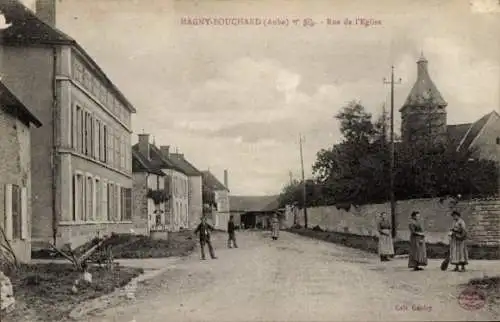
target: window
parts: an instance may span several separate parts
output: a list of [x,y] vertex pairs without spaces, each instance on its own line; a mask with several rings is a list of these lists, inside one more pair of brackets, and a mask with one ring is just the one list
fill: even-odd
[[99,122],[98,120],[94,118],[93,127],[93,157],[96,159],[100,158],[99,157],[99,149],[100,145],[99,136]]
[[112,221],[115,219],[114,214],[114,202],[113,204],[114,198],[114,185],[112,184],[108,184],[108,194],[107,198],[108,210],[108,220]]
[[84,219],[85,221],[92,220],[94,219],[93,212],[93,181],[92,177],[88,176],[86,182],[86,209]]
[[77,152],[81,153],[83,150],[83,123],[82,110],[81,108],[77,106],[76,111],[76,123],[77,121],[76,128],[76,146]]
[[77,214],[77,179],[76,175],[73,175],[72,178],[72,220],[76,222]]
[[114,163],[114,141],[113,130],[112,128],[108,128],[107,133],[107,141],[108,139],[107,148],[107,158],[108,164],[113,165]]
[[104,219],[102,215],[102,188],[101,183],[99,178],[95,178],[94,192],[95,190],[94,209],[95,219],[100,221]]
[[85,206],[86,195],[85,194],[86,188],[85,182],[81,174],[76,174],[73,176],[74,180],[73,203],[73,221],[80,221],[84,220]]
[[121,141],[121,168],[124,169],[126,168],[126,149],[125,140],[125,136],[122,136]]
[[108,208],[108,197],[109,193],[108,186],[107,182],[103,182],[102,187],[102,208],[101,206],[102,216],[103,220],[110,221],[109,213]]
[[27,201],[27,188],[12,184],[7,184],[5,187],[5,206],[4,227],[7,240],[20,239],[24,239],[28,238],[29,231],[28,230]]
[[115,217],[117,221],[122,221],[123,217],[122,216],[122,204],[121,187],[117,185],[116,188],[116,192],[114,201],[116,209],[115,212]]
[[500,145],[500,137],[497,137],[496,140],[496,144],[499,145]]
[[114,161],[115,159],[114,166],[115,168],[119,168],[120,166],[120,146],[121,148],[120,141],[120,137],[118,133],[115,133],[114,142]]
[[108,138],[107,126],[105,125],[103,125],[102,132],[102,148],[103,152],[102,153],[102,157],[101,161],[106,162],[107,162],[108,158],[107,159],[108,149],[108,142],[107,138]]

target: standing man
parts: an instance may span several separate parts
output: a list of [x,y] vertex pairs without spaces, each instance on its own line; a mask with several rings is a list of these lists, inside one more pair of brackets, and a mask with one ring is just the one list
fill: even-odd
[[209,249],[210,255],[212,259],[218,259],[215,255],[214,250],[211,243],[210,236],[210,231],[214,231],[214,228],[206,222],[206,217],[204,214],[201,219],[201,222],[197,227],[194,233],[196,234],[199,233],[199,239],[200,243],[201,253],[202,260],[205,260],[205,245],[207,245]]
[[228,222],[228,229],[227,227],[228,233],[228,248],[232,248],[232,244],[234,244],[234,248],[238,248],[236,241],[235,234],[235,230],[234,217],[235,216],[231,215]]

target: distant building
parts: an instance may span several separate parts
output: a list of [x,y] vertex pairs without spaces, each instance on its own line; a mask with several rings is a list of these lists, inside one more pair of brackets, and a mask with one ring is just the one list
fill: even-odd
[[[170,153],[170,160],[177,166],[183,170],[186,174],[188,178],[188,223],[187,228],[191,229],[196,228],[197,225],[203,212],[202,197],[202,173],[195,167],[185,158],[184,154],[176,153]],[[169,148],[167,147],[161,147],[164,150]]]
[[269,196],[230,196],[230,214],[234,216],[235,220],[237,221],[241,228],[262,228],[264,229],[269,227],[269,222],[272,215],[279,211],[281,212],[279,208],[279,195],[273,195]]
[[428,61],[422,56],[417,62],[417,79],[405,102],[400,110],[402,117],[402,145],[407,146],[432,147],[441,146],[458,151],[474,151],[477,159],[485,159],[500,162],[500,116],[495,110],[472,123],[452,125],[447,124],[447,104],[430,77],[428,70]]
[[212,213],[212,218],[213,224],[217,229],[226,230],[227,228],[227,223],[229,219],[230,204],[229,197],[229,190],[227,186],[228,182],[228,173],[225,169],[224,176],[226,185],[222,184],[210,171],[202,171],[202,179],[203,189],[208,192],[213,193],[215,206]]
[[41,127],[41,123],[18,99],[1,81],[0,83],[0,205],[0,225],[4,230],[6,238],[11,245],[18,260],[25,262],[29,262],[31,258],[31,238],[32,218],[31,195],[31,139],[30,126]]
[[148,235],[151,230],[163,230],[166,223],[165,216],[167,210],[169,193],[168,186],[169,180],[165,173],[161,170],[162,164],[157,162],[153,162],[151,158],[151,149],[148,135],[143,134],[139,134],[139,143],[132,148],[133,191],[133,197],[134,203],[132,220],[134,224],[134,228],[137,233]]
[[36,14],[16,0],[0,0],[0,9],[11,26],[1,31],[3,80],[21,101],[30,106],[45,126],[31,132],[32,151],[31,158],[32,169],[33,213],[34,224],[32,228],[33,245],[39,243],[54,242],[59,245],[71,243],[75,246],[91,240],[94,236],[114,232],[128,232],[132,226],[132,160],[130,147],[131,131],[131,115],[136,110],[86,51],[74,39],[55,28],[55,15],[56,0],[38,0],[36,4]]

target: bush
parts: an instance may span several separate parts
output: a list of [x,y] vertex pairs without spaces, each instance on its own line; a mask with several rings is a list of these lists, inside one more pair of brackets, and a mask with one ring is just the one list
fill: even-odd
[[318,225],[317,225],[311,229],[314,231],[318,231],[321,232],[325,231]]

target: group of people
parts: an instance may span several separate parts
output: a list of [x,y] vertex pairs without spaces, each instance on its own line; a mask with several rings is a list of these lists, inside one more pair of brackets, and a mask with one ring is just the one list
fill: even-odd
[[[207,246],[209,250],[210,255],[212,259],[217,259],[213,246],[212,246],[210,234],[215,228],[207,222],[207,216],[202,216],[200,223],[195,230],[194,233],[199,235],[199,240],[201,251],[201,259],[206,261],[205,250],[205,246]],[[236,240],[235,232],[236,228],[234,221],[234,217],[232,214],[229,219],[227,228],[228,238],[227,244],[229,248],[238,248]],[[280,229],[278,215],[274,214],[271,221],[272,233],[272,239],[276,241],[279,237],[279,231]]]
[[[466,244],[467,232],[465,223],[458,211],[453,211],[451,215],[453,219],[453,223],[448,235],[450,240],[449,247],[449,251],[447,257],[441,267],[447,267],[448,263],[455,265],[454,271],[465,271],[465,267],[468,263],[468,253]],[[408,267],[415,271],[419,271],[428,265],[426,244],[424,228],[420,218],[420,213],[417,211],[413,211],[410,217],[409,229],[410,233],[410,249],[409,254]],[[379,253],[381,261],[389,261],[394,255],[394,249],[392,235],[392,228],[391,223],[388,219],[386,213],[382,213],[378,224],[379,240]]]

